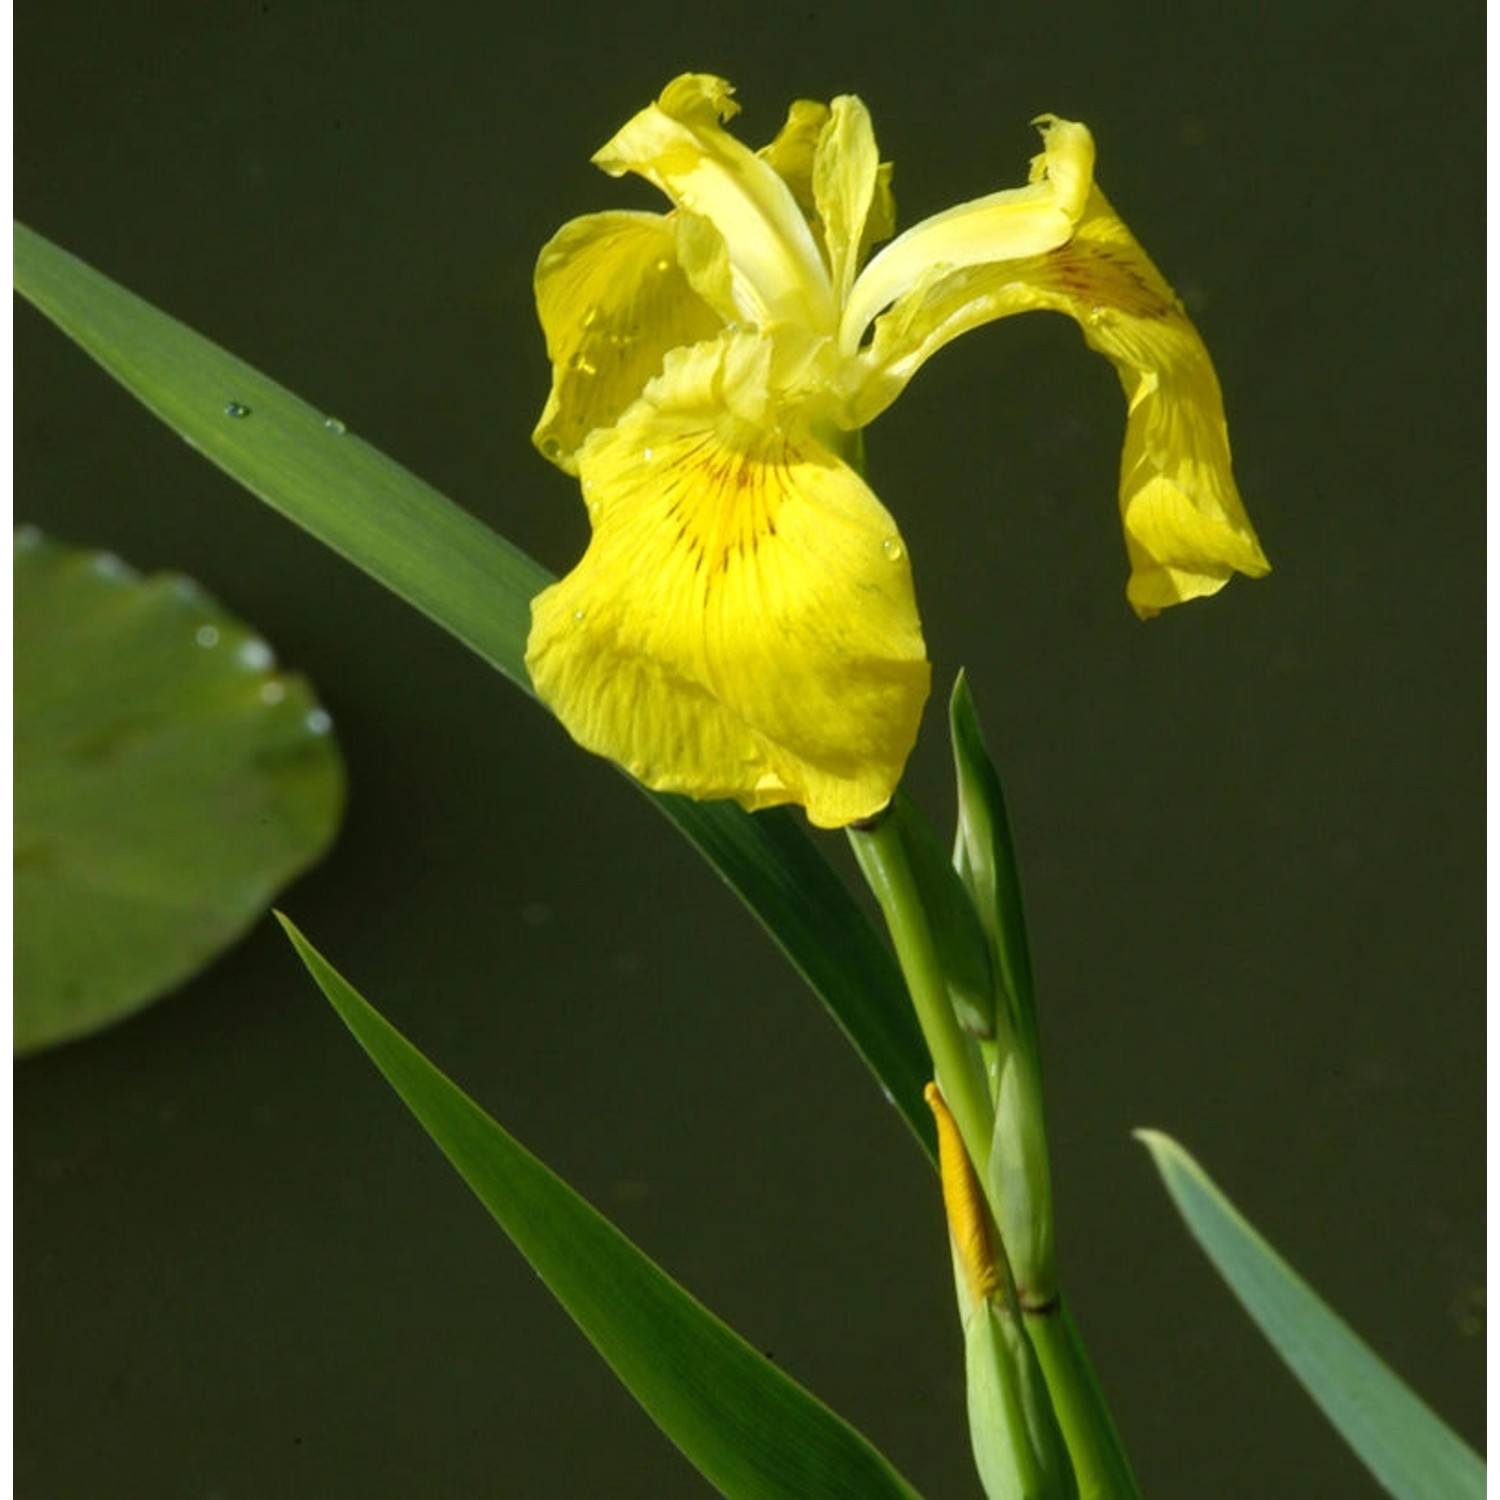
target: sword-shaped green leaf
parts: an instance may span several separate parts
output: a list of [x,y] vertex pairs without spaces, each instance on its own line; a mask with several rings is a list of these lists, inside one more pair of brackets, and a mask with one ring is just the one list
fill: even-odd
[[711,1483],[727,1496],[784,1500],[791,1496],[857,1500],[914,1497],[916,1492],[862,1436],[703,1307],[542,1163],[527,1151],[380,1016],[283,916],[282,923],[317,984],[386,1079],[647,1413]]
[[1192,1157],[1172,1139],[1156,1131],[1141,1130],[1135,1134],[1148,1148],[1166,1187],[1196,1240],[1247,1312],[1340,1434],[1389,1493],[1405,1500],[1478,1500],[1485,1494],[1485,1466],[1479,1457],[1337,1316],[1236,1210]]

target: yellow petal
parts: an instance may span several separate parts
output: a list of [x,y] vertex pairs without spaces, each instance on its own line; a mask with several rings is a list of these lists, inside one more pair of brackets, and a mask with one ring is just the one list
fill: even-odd
[[1029,185],[998,192],[934,215],[901,234],[870,261],[857,280],[845,306],[840,325],[840,346],[850,355],[860,347],[870,322],[880,311],[933,277],[967,267],[1041,254],[1069,239],[1088,198],[1094,158],[1093,139],[1085,126],[1046,115],[1041,120],[1045,151],[1033,161]]
[[832,102],[831,113],[818,139],[814,162],[813,189],[829,259],[835,296],[842,305],[853,285],[871,205],[876,193],[879,159],[871,121],[865,105],[855,96],[839,96]]
[[776,137],[757,154],[772,167],[787,185],[798,205],[813,224],[814,234],[818,232],[816,203],[813,191],[813,163],[819,139],[831,112],[828,106],[818,101],[798,100],[790,104],[786,120]]
[[871,346],[856,359],[861,368],[846,419],[864,424],[889,403],[924,361],[950,340],[975,326],[1018,312],[1041,309],[1063,312],[1078,321],[1089,345],[1113,361],[1129,402],[1119,498],[1131,571],[1126,597],[1143,619],[1174,603],[1217,592],[1235,572],[1258,578],[1271,570],[1235,487],[1221,393],[1207,350],[1172,290],[1096,187],[1071,240],[1047,254],[954,272],[936,270],[876,322]]
[[1087,344],[1113,361],[1128,400],[1128,421],[1121,466],[1120,507],[1132,570],[1126,596],[1142,619],[1176,603],[1217,592],[1235,572],[1258,578],[1271,571],[1235,485],[1221,391],[1208,351],[1171,289],[1097,188],[1075,241],[1052,256],[1051,277],[1068,301],[1062,309],[1081,321]]
[[577,473],[576,452],[591,431],[611,425],[660,370],[667,350],[717,334],[721,320],[694,294],[677,263],[675,226],[666,216],[614,211],[582,217],[565,225],[542,250],[535,273],[536,302],[553,368],[551,393],[532,439],[543,454],[569,472]]
[[666,193],[676,205],[712,220],[728,247],[734,274],[734,292],[744,320],[761,328],[784,320],[831,333],[836,318],[827,272],[809,226],[791,191],[774,167],[724,130],[721,123],[737,111],[729,84],[710,75],[686,74],[673,81],[656,102],[632,118],[593,158],[611,176],[635,171]]
[[[798,100],[790,106],[786,122],[775,139],[758,153],[784,179],[805,216],[826,262],[832,262],[824,236],[823,222],[814,193],[814,163],[819,143],[833,111],[821,102]],[[864,263],[872,247],[892,237],[897,215],[892,187],[893,166],[887,162],[877,164],[873,191],[865,211],[864,226],[853,258],[856,268]]]
[[526,660],[536,687],[580,745],[616,760],[649,786],[702,799],[734,798],[748,809],[798,802],[816,826],[837,827],[873,814],[889,801],[914,741],[930,678],[905,553],[890,517],[861,479],[792,418],[778,424],[766,390],[769,342],[747,333],[672,354],[662,375],[613,430],[595,435],[579,457],[594,536],[578,568],[536,598]]

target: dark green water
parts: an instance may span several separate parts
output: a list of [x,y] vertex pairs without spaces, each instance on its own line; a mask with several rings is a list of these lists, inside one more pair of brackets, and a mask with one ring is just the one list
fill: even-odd
[[[1006,774],[1023,856],[1042,999],[1064,1279],[1149,1495],[1357,1497],[1374,1493],[1182,1234],[1128,1130],[1149,1123],[1178,1135],[1314,1283],[1473,1442],[1482,1436],[1483,1193],[1481,120],[1478,6],[814,6],[727,11],[302,4],[39,6],[16,14],[16,204],[19,217],[275,375],[559,569],[583,544],[577,493],[527,447],[547,377],[528,292],[535,250],[566,216],[649,199],[589,168],[588,154],[678,70],[712,68],[738,83],[747,137],[769,137],[790,97],[859,91],[893,160],[902,222],[1020,178],[1040,110],[1086,119],[1099,139],[1099,180],[1195,312],[1225,385],[1242,489],[1277,573],[1143,627],[1128,613],[1113,497],[1121,417],[1115,378],[1061,319],[1014,319],[946,350],[869,434],[871,476],[908,538],[939,681],[966,663]],[[284,899],[295,919],[414,1039],[707,1301],[866,1431],[933,1497],[975,1494],[962,1423],[959,1347],[934,1180],[861,1068],[753,924],[630,788],[455,645],[231,486],[25,308],[16,314],[17,514],[65,538],[193,573],[318,683],[350,759],[352,809],[335,855]],[[702,1486],[623,1394],[345,1037],[275,932],[264,927],[194,986],[118,1031],[21,1066],[16,1081],[16,1479],[27,1497],[694,1496]],[[922,800],[947,809],[945,750],[933,716],[912,770]]]

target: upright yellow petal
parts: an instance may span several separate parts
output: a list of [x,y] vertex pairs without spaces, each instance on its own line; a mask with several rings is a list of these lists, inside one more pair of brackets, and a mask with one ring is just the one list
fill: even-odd
[[722,322],[691,289],[677,261],[676,228],[668,217],[646,213],[612,212],[586,216],[566,223],[541,252],[534,277],[537,303],[552,368],[552,390],[532,439],[543,454],[569,472],[577,473],[576,451],[593,429],[610,426],[658,372],[669,349],[716,335]]
[[[824,220],[814,192],[814,165],[822,137],[833,113],[829,106],[816,101],[798,100],[790,106],[785,124],[774,140],[757,153],[781,175],[808,221],[811,230],[826,263],[833,264],[824,232]],[[852,258],[856,269],[864,263],[872,247],[892,237],[896,221],[892,163],[885,162],[877,164],[873,189],[864,212],[864,224]],[[840,289],[840,296],[847,295],[848,287]]]
[[681,207],[712,220],[728,247],[735,276],[735,294],[744,320],[760,328],[785,321],[831,333],[836,314],[826,269],[809,226],[788,185],[772,165],[721,128],[737,110],[730,85],[711,75],[685,74],[671,82],[656,102],[632,118],[593,158],[611,176],[633,171],[651,181]]
[[786,120],[776,137],[756,154],[772,167],[787,185],[798,205],[809,219],[816,235],[819,231],[816,202],[813,191],[813,165],[819,139],[831,112],[829,106],[818,101],[796,100],[789,106]]
[[872,815],[889,801],[915,738],[930,679],[905,553],[891,518],[856,473],[821,446],[795,417],[779,423],[766,388],[768,341],[746,333],[671,355],[664,373],[613,430],[595,435],[579,457],[594,534],[578,568],[535,600],[527,661],[536,689],[582,746],[618,761],[649,786],[702,799],[733,798],[751,810],[782,803],[802,804],[813,824],[832,828]]
[[871,206],[876,194],[879,171],[879,158],[869,112],[856,96],[839,96],[832,102],[831,113],[818,139],[813,168],[813,189],[829,259],[835,295],[841,305],[846,300],[855,279]]

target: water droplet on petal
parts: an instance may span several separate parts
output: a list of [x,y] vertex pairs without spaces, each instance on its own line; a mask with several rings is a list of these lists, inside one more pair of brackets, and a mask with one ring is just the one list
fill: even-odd
[[204,624],[195,631],[195,641],[198,646],[207,649],[215,648],[219,644],[220,634],[218,628],[212,625]]
[[585,618],[585,611],[578,609],[574,611],[573,618],[575,622],[582,622]]
[[560,440],[554,436],[549,436],[543,440],[540,446],[542,454],[550,461],[557,462],[563,455],[563,446]]
[[259,696],[262,702],[268,705],[273,705],[283,701],[286,695],[286,689],[283,683],[274,679],[263,684],[259,691]]
[[882,544],[882,549],[887,559],[893,562],[899,562],[904,558],[905,554],[904,546],[898,537],[892,536],[885,539]]
[[586,328],[593,326],[598,320],[601,314],[601,309],[596,305],[588,308],[583,315],[581,319],[581,325]]
[[672,261],[664,257],[655,262],[655,268],[658,273],[664,274],[668,272],[672,269]]
[[649,462],[653,460],[654,456],[654,449],[649,446],[643,449],[643,457],[645,461]]
[[347,432],[346,424],[341,420],[332,416],[324,418],[324,428],[333,435],[342,436]]
[[251,414],[251,408],[236,400],[231,400],[224,406],[224,414],[233,419],[241,419],[248,418]]

